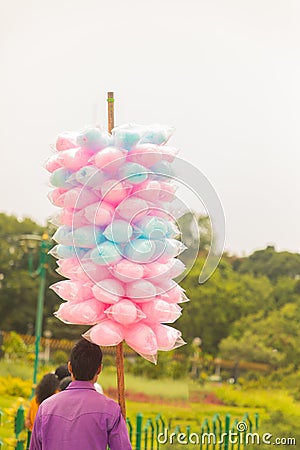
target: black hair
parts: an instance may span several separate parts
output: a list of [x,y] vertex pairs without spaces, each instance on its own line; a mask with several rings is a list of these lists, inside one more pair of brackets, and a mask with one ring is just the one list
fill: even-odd
[[58,378],[55,374],[51,373],[45,375],[44,376],[37,386],[35,392],[37,403],[40,404],[46,399],[54,394],[59,388],[59,382]]
[[70,375],[67,364],[63,364],[65,365],[60,365],[60,366],[56,368],[55,373],[59,380],[61,380],[66,377],[70,376]]
[[90,342],[83,338],[76,343],[71,352],[70,358],[70,362],[72,367],[72,372],[76,380],[85,381],[89,381],[93,379],[96,374],[98,369],[102,362],[102,352],[99,346]]
[[66,389],[72,381],[72,380],[71,376],[68,376],[66,377],[61,380],[60,381],[59,386],[59,390],[61,391]]

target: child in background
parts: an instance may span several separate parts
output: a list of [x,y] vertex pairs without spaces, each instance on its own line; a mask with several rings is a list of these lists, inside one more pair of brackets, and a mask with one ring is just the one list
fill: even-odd
[[59,380],[57,376],[53,373],[49,373],[44,376],[36,388],[35,395],[31,401],[29,409],[27,416],[25,420],[25,427],[32,431],[35,418],[40,404],[46,399],[59,391]]

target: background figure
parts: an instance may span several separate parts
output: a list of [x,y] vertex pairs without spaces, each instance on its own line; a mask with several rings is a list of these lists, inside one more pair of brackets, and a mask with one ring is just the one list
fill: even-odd
[[70,376],[71,375],[68,369],[68,365],[66,364],[65,364],[57,367],[55,371],[55,375],[58,377],[59,381],[60,381],[65,378]]
[[[55,375],[56,374],[61,384],[60,385],[60,391],[63,390],[67,388],[71,381],[70,373],[68,369],[68,365],[67,364],[59,366],[55,371]],[[97,382],[93,384],[97,392],[103,394],[103,389],[101,385]]]
[[25,420],[25,425],[31,432],[32,430],[36,415],[39,407],[42,402],[49,397],[58,392],[59,388],[59,381],[57,375],[51,373],[44,375],[44,376],[37,386],[35,392],[35,396],[32,398],[27,416]]
[[72,381],[72,377],[70,376],[68,376],[66,377],[61,380],[60,381],[59,386],[59,390],[62,391],[66,389]]

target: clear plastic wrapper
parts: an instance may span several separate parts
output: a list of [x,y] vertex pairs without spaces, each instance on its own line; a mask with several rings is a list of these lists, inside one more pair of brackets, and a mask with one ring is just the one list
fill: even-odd
[[60,209],[51,218],[52,223],[59,227],[52,238],[58,243],[50,252],[58,261],[57,272],[69,279],[53,284],[52,289],[67,302],[61,305],[55,315],[65,323],[94,325],[83,337],[102,346],[116,345],[123,340],[139,354],[150,361],[156,363],[158,350],[170,350],[184,343],[178,330],[161,324],[175,322],[182,313],[178,304],[188,300],[183,291],[173,279],[185,270],[185,266],[176,258],[186,247],[176,238],[181,235],[174,220],[186,212],[184,205],[176,199],[173,168],[177,150],[166,144],[173,132],[173,127],[155,124],[149,125],[126,124],[113,129],[111,135],[99,127],[89,126],[78,132],[61,133],[56,140],[56,150],[46,163],[45,168],[51,173],[50,182],[54,188],[49,194],[49,200]]
[[104,309],[104,305],[94,299],[90,299],[82,302],[68,302],[61,304],[57,312],[54,313],[55,316],[65,323],[75,324],[82,325],[93,325],[99,322],[105,318]]
[[117,303],[111,306],[104,311],[108,318],[110,318],[119,323],[125,326],[128,326],[134,323],[138,322],[146,317],[142,310],[133,302],[128,299],[122,299]]

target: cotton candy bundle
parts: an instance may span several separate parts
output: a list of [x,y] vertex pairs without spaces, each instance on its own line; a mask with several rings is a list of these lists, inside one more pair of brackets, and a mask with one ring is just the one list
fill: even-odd
[[165,324],[175,322],[181,315],[180,303],[187,300],[182,289],[173,279],[186,269],[177,257],[185,248],[178,238],[179,233],[173,216],[175,197],[172,166],[177,150],[166,144],[173,132],[169,127],[154,125],[148,126],[124,125],[113,129],[111,135],[99,128],[87,128],[80,132],[64,133],[58,136],[55,151],[46,164],[46,169],[51,173],[50,182],[54,188],[49,195],[49,200],[60,209],[52,216],[52,222],[59,227],[52,238],[58,243],[50,252],[58,259],[58,273],[67,278],[50,287],[65,301],[54,314],[65,323],[93,325],[84,336],[98,345],[107,346],[115,345],[125,340],[128,345],[145,358],[156,363],[158,350],[168,351],[184,344],[180,331]]

